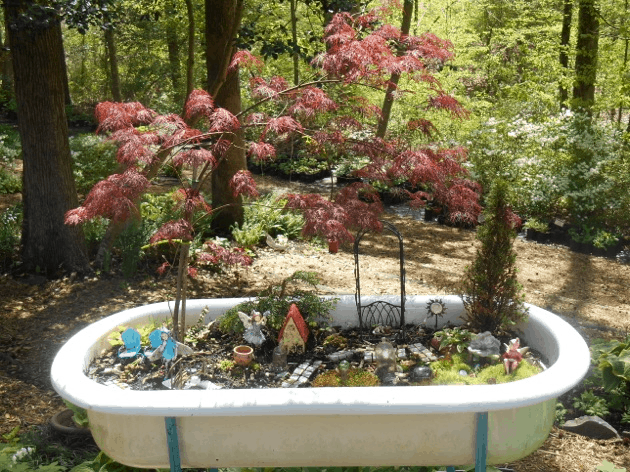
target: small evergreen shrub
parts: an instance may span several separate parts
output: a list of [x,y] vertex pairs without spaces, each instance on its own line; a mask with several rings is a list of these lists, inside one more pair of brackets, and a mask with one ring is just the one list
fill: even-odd
[[512,212],[508,204],[508,184],[499,178],[493,185],[488,196],[486,209],[484,213],[485,222],[478,228],[477,239],[482,243],[471,266],[467,266],[461,286],[461,296],[466,312],[464,319],[474,330],[495,332],[524,318],[527,311],[523,304],[522,286],[517,282],[516,255],[513,249],[513,241],[516,236],[515,228],[520,221]]

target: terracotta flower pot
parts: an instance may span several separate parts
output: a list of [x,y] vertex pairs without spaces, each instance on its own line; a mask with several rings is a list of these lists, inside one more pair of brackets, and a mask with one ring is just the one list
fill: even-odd
[[242,366],[247,366],[252,362],[253,358],[253,349],[249,346],[243,345],[239,345],[241,346],[236,346],[233,350],[233,358],[235,363]]
[[59,433],[67,435],[86,435],[90,434],[90,429],[87,427],[82,427],[76,424],[73,419],[73,411],[69,409],[65,409],[54,415],[50,420],[50,424],[53,429]]
[[335,254],[338,252],[339,248],[339,241],[335,240],[329,240],[328,242],[329,248],[329,252],[333,254]]

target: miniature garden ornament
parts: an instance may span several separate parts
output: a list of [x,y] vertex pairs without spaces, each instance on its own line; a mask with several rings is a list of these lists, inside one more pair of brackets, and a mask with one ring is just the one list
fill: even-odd
[[528,347],[520,348],[520,340],[518,337],[511,340],[509,345],[506,351],[502,356],[506,374],[514,372],[519,365],[523,357],[523,354],[528,351]]
[[263,325],[265,325],[268,313],[262,315],[256,311],[252,312],[251,316],[239,311],[238,315],[245,328],[243,335],[244,339],[249,343],[259,346],[262,345],[266,338],[262,332]]
[[488,331],[476,335],[476,337],[472,339],[468,347],[468,351],[474,355],[484,358],[498,359],[500,355],[500,341],[496,338]]
[[287,352],[291,352],[299,349],[304,353],[309,334],[308,328],[296,304],[292,304],[290,307],[281,329],[279,333],[278,340],[279,345]]
[[272,361],[271,370],[278,373],[286,371],[288,368],[287,357],[287,353],[282,346],[277,346],[273,351],[272,357]]
[[138,331],[133,328],[127,328],[121,335],[123,346],[119,350],[118,357],[122,359],[128,359],[136,357],[140,353],[141,349],[141,336]]
[[376,373],[380,380],[384,383],[393,378],[397,369],[396,364],[396,350],[393,345],[384,338],[383,338],[381,343],[378,344],[375,349]]
[[248,366],[252,361],[254,357],[253,348],[249,346],[243,345],[239,345],[241,346],[236,346],[233,350],[233,358],[235,363],[241,366]]

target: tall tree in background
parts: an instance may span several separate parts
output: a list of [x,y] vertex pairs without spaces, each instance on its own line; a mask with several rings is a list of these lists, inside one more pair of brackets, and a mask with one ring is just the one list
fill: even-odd
[[183,91],[181,85],[180,49],[180,42],[177,25],[175,21],[176,6],[174,1],[168,1],[166,9],[166,19],[165,26],[166,32],[165,36],[168,54],[169,70],[169,75],[173,89],[174,95],[174,99],[176,103],[183,103],[184,98],[182,96]]
[[61,37],[58,33],[59,19],[55,11],[31,0],[9,0],[4,4],[9,27],[9,37],[15,81],[18,121],[23,157],[23,196],[24,214],[22,238],[22,260],[26,271],[39,271],[50,275],[57,274],[60,270],[86,272],[90,269],[81,230],[64,224],[64,213],[78,204],[72,171],[64,97],[63,70],[60,59],[62,51]]
[[186,71],[186,82],[185,101],[194,89],[195,42],[195,24],[194,9],[192,0],[185,0],[188,22],[187,38],[188,44]]
[[582,109],[590,114],[595,100],[595,85],[597,73],[598,59],[599,29],[599,24],[598,13],[596,5],[596,0],[579,0],[579,8],[575,66],[575,80],[573,90],[573,109]]
[[[388,83],[380,117],[376,133],[376,138],[384,138],[391,114],[393,103],[395,99],[395,95],[401,75],[402,70],[398,70],[393,72]],[[413,12],[413,0],[404,0],[402,15],[401,32],[397,55],[400,57],[404,55],[405,49],[405,41],[409,34]]]
[[112,25],[106,25],[104,29],[104,38],[107,56],[107,60],[109,68],[110,89],[113,101],[118,102],[122,102],[122,97],[120,83],[116,44],[114,34],[114,30]]
[[[235,50],[235,42],[243,11],[243,0],[205,0],[206,40],[206,62],[207,78],[206,91],[213,97],[216,104],[237,116],[241,111],[241,100],[238,68],[228,73],[228,68]],[[238,171],[246,169],[247,165],[242,130],[238,130],[230,136],[225,135],[233,144],[227,154],[227,158],[222,160],[219,166],[212,175],[212,204],[214,208],[224,207],[212,222],[218,231],[226,230],[235,223],[242,223],[243,213],[241,196],[234,196],[229,186],[229,181]]]
[[[573,0],[564,0],[563,7],[563,14],[560,47],[560,52],[559,61],[565,78],[569,70],[569,47],[571,31],[571,26],[573,14]],[[559,100],[561,108],[565,108],[567,106],[568,94],[568,90],[561,77],[560,81],[559,94]]]

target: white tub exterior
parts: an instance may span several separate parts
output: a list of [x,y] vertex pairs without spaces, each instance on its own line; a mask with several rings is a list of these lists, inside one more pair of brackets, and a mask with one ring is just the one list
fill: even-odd
[[[108,344],[107,336],[120,325],[131,326],[170,316],[169,304],[165,302],[124,311],[96,322],[75,335],[61,348],[54,361],[51,374],[54,388],[65,399],[88,410],[92,433],[98,445],[115,460],[131,466],[150,468],[170,467],[164,417],[176,417],[182,467],[285,466],[347,466],[471,464],[475,462],[475,418],[477,412],[488,412],[488,464],[503,463],[521,458],[536,450],[545,440],[553,424],[556,398],[576,385],[584,377],[590,362],[589,350],[583,339],[569,324],[546,310],[531,305],[529,320],[520,326],[518,331],[525,344],[541,352],[552,365],[543,373],[521,381],[501,385],[397,387],[267,389],[192,391],[127,391],[98,384],[84,375],[88,363]],[[207,322],[244,299],[190,300],[187,305],[187,320],[195,323],[202,309],[208,305]],[[336,324],[351,325],[358,323],[354,296],[342,296],[333,315]],[[419,323],[425,319],[428,296],[407,296],[406,321]],[[442,297],[449,307],[441,326],[449,319],[456,324],[463,309],[459,297]],[[378,298],[363,297],[363,305]],[[397,296],[379,298],[397,302]]]

